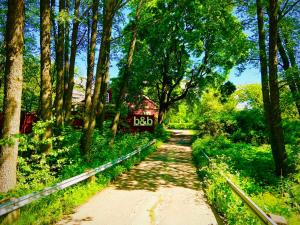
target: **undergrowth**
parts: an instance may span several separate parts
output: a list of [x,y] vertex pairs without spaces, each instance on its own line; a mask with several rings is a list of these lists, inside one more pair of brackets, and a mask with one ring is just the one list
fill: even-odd
[[[203,186],[208,200],[218,211],[222,215],[225,217],[228,224],[260,224],[259,220],[243,202],[232,191],[226,181],[225,176],[232,180],[238,186],[265,212],[283,216],[287,219],[289,225],[299,225],[300,217],[300,177],[300,156],[299,147],[287,145],[289,156],[290,173],[288,177],[279,177],[275,176],[274,165],[269,145],[255,146],[243,143],[234,143],[222,136],[213,138],[211,137],[206,137],[196,140],[193,145],[193,157],[198,169],[198,175],[203,182]],[[204,151],[211,159],[210,164],[206,159],[201,152]]]
[[[82,158],[80,154],[80,138],[81,132],[70,127],[64,128],[60,133],[60,135],[53,138],[53,149],[46,154],[39,151],[40,141],[38,134],[40,125],[35,126],[33,134],[20,136],[20,143],[18,161],[17,175],[18,183],[16,188],[12,191],[0,194],[0,199],[6,199],[14,197],[19,197],[42,189],[84,172],[88,170],[104,164],[131,152],[139,147],[143,146],[150,142],[155,135],[148,133],[124,134],[117,136],[113,148],[109,148],[107,133],[101,134],[97,131],[94,133],[93,140],[91,161],[87,163]],[[52,224],[61,219],[66,214],[72,213],[73,209],[86,201],[97,192],[106,187],[110,181],[129,169],[156,149],[155,145],[143,150],[140,154],[129,159],[97,175],[95,182],[88,182],[84,181],[78,184],[57,192],[41,199],[33,202],[22,208],[20,218],[13,224],[20,225],[37,225]]]

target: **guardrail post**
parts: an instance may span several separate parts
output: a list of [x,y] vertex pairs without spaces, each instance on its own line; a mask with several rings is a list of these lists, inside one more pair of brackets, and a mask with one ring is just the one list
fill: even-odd
[[[0,224],[3,225],[13,224],[19,219],[20,215],[20,209],[17,209],[5,215],[1,216],[0,217]],[[5,200],[0,202],[1,203],[3,203],[7,201],[15,200],[15,198],[11,198],[9,199],[5,199]]]
[[[93,175],[89,177],[88,176],[87,181],[89,183],[94,183],[96,180],[96,175]],[[85,170],[85,172],[89,172],[93,170],[92,169],[89,169]]]

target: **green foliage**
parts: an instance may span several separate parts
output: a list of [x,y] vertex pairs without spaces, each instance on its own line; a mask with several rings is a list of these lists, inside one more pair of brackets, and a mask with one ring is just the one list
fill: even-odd
[[257,145],[260,144],[268,143],[268,140],[267,129],[265,121],[264,116],[261,110],[253,109],[243,109],[245,110],[237,111],[234,116],[234,117],[237,123],[237,127],[238,129],[231,134],[230,138],[235,142],[243,142],[255,144]]
[[162,141],[163,141],[167,140],[170,136],[170,132],[165,129],[163,125],[158,125],[160,124],[156,125],[154,133],[154,136],[158,139]]
[[23,82],[22,104],[22,110],[26,112],[33,112],[31,111],[37,112],[39,108],[40,94],[40,62],[38,58],[33,55],[29,54],[28,54],[24,56]]
[[[224,93],[230,94],[224,90],[222,95],[222,87],[217,90],[213,88],[209,88],[199,97],[194,96],[193,99],[180,102],[179,104],[171,109],[168,116],[167,123],[168,127],[173,128],[191,128],[199,130],[199,135],[203,136],[207,135],[214,136],[224,135],[234,142],[244,142],[256,145],[265,144],[269,143],[268,132],[263,110],[262,99],[261,85],[257,84],[239,86],[236,91],[227,96],[225,102]],[[292,100],[288,103],[287,98],[292,96],[284,89],[281,94],[281,99],[283,111],[283,125],[285,133],[285,142],[288,144],[295,144],[299,143],[300,129],[299,121],[298,117],[294,115],[295,107]],[[222,86],[225,89],[226,83]],[[228,84],[226,86],[232,86]]]
[[143,90],[145,94],[153,99],[157,102],[162,99],[163,92],[168,92],[168,104],[172,105],[177,101],[179,96],[185,98],[185,90],[197,89],[201,89],[224,80],[233,66],[244,61],[248,55],[249,43],[246,36],[242,31],[242,26],[234,15],[232,5],[222,2],[213,0],[199,1],[200,0],[192,1],[186,0],[180,1],[172,0],[168,1],[156,0],[146,2],[141,14],[140,26],[137,43],[137,50],[134,55],[132,71],[132,75],[128,92],[135,94]]
[[[206,137],[196,140],[193,145],[193,157],[198,169],[198,175],[203,181],[204,188],[209,202],[215,206],[218,211],[226,217],[228,224],[259,224],[259,220],[253,214],[245,204],[235,195],[227,184],[223,175],[229,178],[236,184],[257,204],[266,212],[283,216],[292,224],[296,225],[300,218],[299,213],[300,209],[299,204],[299,191],[295,190],[299,187],[299,167],[297,172],[292,173],[286,178],[282,178],[275,176],[273,162],[270,147],[265,145],[258,147],[243,143],[235,144],[223,136],[217,137]],[[290,160],[290,167],[293,167],[299,163],[299,157],[295,153],[294,160]],[[203,151],[212,159],[209,165],[201,151]],[[289,147],[289,152],[299,151],[298,147]]]
[[[105,128],[104,135],[97,131],[94,133],[92,151],[92,161],[88,163],[83,160],[80,154],[79,144],[81,132],[80,130],[75,130],[71,127],[60,128],[59,136],[55,136],[51,139],[53,143],[53,149],[46,153],[41,153],[40,146],[45,141],[40,138],[48,125],[54,122],[52,121],[36,123],[33,129],[33,133],[29,135],[21,135],[20,141],[17,176],[18,181],[17,188],[7,193],[0,194],[0,199],[15,197],[19,197],[32,192],[37,191],[54,184],[111,161],[136,149],[147,144],[153,139],[153,135],[148,133],[124,134],[117,136],[114,147],[110,148],[107,141],[106,134],[109,127]],[[133,166],[155,149],[155,145],[141,152],[141,154],[131,158],[124,162],[98,175],[95,183],[91,183],[81,182],[81,183],[58,192],[28,205],[21,209],[21,217],[16,224],[25,225],[51,224],[61,219],[64,214],[71,213],[74,208],[84,202],[91,196],[102,189],[113,179]]]
[[169,115],[165,120],[166,125],[167,123],[168,128],[175,129],[192,129],[196,128],[194,123],[190,122],[189,115],[189,108],[188,104],[184,101],[174,106],[170,109]]
[[226,102],[228,97],[233,93],[236,91],[236,87],[232,82],[228,81],[219,87],[220,91],[222,98],[221,97],[221,102]]

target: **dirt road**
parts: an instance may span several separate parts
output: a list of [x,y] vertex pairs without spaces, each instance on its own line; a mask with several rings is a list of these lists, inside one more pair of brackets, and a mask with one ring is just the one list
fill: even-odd
[[62,221],[57,224],[61,225],[65,224],[70,225],[197,225],[217,224],[214,214],[206,202],[200,189],[200,184],[197,178],[195,169],[192,164],[191,149],[188,145],[191,137],[187,131],[173,131],[172,138],[144,161],[127,173],[121,176],[108,188],[100,192],[83,205],[76,209],[75,213],[67,217]]

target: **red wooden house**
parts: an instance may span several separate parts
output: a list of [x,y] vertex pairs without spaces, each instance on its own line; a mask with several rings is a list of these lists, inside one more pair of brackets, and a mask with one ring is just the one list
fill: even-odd
[[142,96],[135,98],[137,99],[135,103],[130,103],[128,104],[129,112],[127,116],[126,120],[130,127],[130,131],[132,132],[147,131],[151,132],[154,131],[155,124],[158,116],[158,107],[156,103],[146,96],[142,94]]

